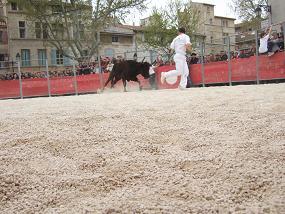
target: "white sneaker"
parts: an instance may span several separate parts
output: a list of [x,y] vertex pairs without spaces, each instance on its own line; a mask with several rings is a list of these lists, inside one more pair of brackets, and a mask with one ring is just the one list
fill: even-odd
[[179,89],[182,90],[186,90],[186,86],[185,88],[180,86],[179,85]]
[[161,72],[161,83],[164,84],[165,82],[165,78],[166,80],[165,76],[165,72]]

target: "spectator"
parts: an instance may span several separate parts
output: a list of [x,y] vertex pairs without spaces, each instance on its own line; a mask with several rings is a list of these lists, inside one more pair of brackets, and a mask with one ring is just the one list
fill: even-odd
[[134,61],[137,61],[138,57],[137,58],[137,53],[134,53],[133,58]]
[[196,53],[192,53],[191,55],[190,64],[197,64],[199,60],[199,58],[198,58]]
[[266,32],[262,32],[260,35],[260,43],[259,52],[260,54],[264,54],[268,53],[268,56],[272,56],[276,52],[278,45],[274,39],[273,40],[269,40],[271,35],[272,29],[272,25]]
[[215,61],[221,61],[221,55],[220,54],[216,54],[215,57]]
[[224,51],[222,51],[221,54],[220,58],[222,62],[223,61],[227,61],[228,59],[227,53]]
[[213,53],[211,54],[210,55],[209,61],[211,62],[215,62],[216,60],[215,55]]

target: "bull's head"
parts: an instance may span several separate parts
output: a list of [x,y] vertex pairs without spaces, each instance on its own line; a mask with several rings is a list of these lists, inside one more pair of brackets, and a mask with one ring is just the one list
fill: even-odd
[[150,77],[149,72],[151,65],[151,64],[147,62],[142,62],[140,68],[141,66],[140,72],[142,76],[146,79],[148,79]]
[[142,64],[144,62],[145,58],[145,56],[142,61]]

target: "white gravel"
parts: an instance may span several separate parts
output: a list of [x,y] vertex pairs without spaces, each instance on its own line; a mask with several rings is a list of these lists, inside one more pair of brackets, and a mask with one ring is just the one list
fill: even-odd
[[285,213],[285,84],[270,85],[198,88],[183,91],[175,90],[149,91],[120,93],[116,92],[94,95],[16,100],[0,100],[0,213],[212,213]]

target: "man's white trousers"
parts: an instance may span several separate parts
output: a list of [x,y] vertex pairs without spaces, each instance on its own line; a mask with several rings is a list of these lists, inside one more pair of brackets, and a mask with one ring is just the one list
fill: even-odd
[[180,84],[179,85],[182,89],[186,88],[187,84],[187,78],[189,74],[189,69],[186,60],[186,56],[178,54],[175,54],[174,59],[174,60],[176,64],[176,70],[171,71],[164,74],[165,76],[165,78],[181,76]]

